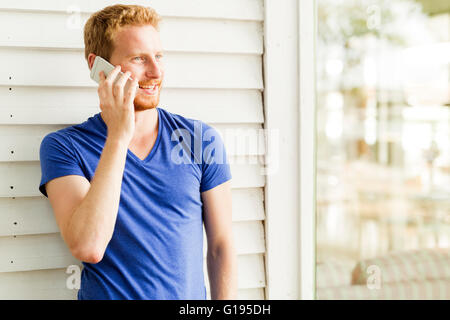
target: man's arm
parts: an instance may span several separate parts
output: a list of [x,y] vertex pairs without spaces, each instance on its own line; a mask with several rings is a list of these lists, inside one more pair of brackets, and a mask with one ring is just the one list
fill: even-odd
[[128,147],[134,133],[135,127],[134,99],[138,85],[136,77],[130,89],[124,93],[124,86],[130,74],[129,70],[117,78],[117,82],[113,82],[120,70],[120,66],[116,66],[106,78],[102,70],[100,74],[100,82],[98,90],[100,101],[101,115],[107,126],[107,138],[91,184],[83,177],[71,175],[53,179],[46,184],[46,190],[62,235],[74,257],[85,262],[94,263],[101,261],[107,246],[112,237],[119,206],[122,181]]
[[228,300],[237,299],[237,260],[232,231],[232,204],[230,182],[228,181],[216,187],[201,193],[203,204],[203,213],[208,245],[207,258],[207,266],[212,300]]
[[46,185],[48,197],[53,209],[55,217],[63,238],[75,258],[90,263],[97,263],[101,260],[113,233],[119,205],[121,185],[127,150],[127,145],[112,139],[108,138],[106,142],[94,176],[90,184],[86,178],[74,175],[60,177],[49,181]]

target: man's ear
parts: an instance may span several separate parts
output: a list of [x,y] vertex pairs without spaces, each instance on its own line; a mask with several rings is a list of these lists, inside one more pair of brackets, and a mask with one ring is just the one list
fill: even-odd
[[88,56],[88,61],[89,69],[91,70],[93,66],[94,61],[96,56],[94,53],[90,53]]

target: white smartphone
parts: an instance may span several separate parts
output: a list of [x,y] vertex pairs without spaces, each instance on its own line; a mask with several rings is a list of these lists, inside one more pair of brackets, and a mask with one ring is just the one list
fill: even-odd
[[[112,70],[116,67],[103,58],[99,56],[96,56],[93,66],[91,70],[90,76],[95,82],[99,83],[100,79],[99,75],[100,71],[103,71],[106,77],[107,77]],[[132,80],[131,75],[124,87],[124,91],[126,92],[132,83],[133,78]],[[119,75],[123,74],[124,73],[120,71],[118,75],[116,77],[114,82],[115,82],[119,79]]]

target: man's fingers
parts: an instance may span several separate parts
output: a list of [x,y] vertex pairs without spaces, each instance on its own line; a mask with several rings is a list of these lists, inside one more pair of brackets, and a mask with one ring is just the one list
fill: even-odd
[[124,86],[126,82],[131,74],[131,72],[127,71],[120,76],[119,76],[117,81],[114,83],[113,88],[114,97],[115,97],[117,103],[121,104],[123,102],[124,92]]
[[112,85],[113,84],[115,79],[117,75],[120,71],[122,66],[118,65],[110,72],[106,78],[106,82],[110,85]]
[[125,105],[131,105],[129,104],[133,102],[138,86],[138,82],[137,79],[133,79],[131,83],[130,87],[126,93],[125,98]]

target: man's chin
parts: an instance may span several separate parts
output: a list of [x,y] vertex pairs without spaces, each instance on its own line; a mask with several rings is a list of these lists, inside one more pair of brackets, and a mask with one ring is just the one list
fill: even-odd
[[146,110],[153,109],[157,107],[159,103],[159,96],[157,100],[158,101],[153,101],[150,103],[148,102],[135,99],[134,103],[135,111],[141,111]]
[[156,108],[158,106],[156,105],[146,105],[144,106],[140,105],[135,105],[134,108],[135,106],[135,111],[142,111]]

